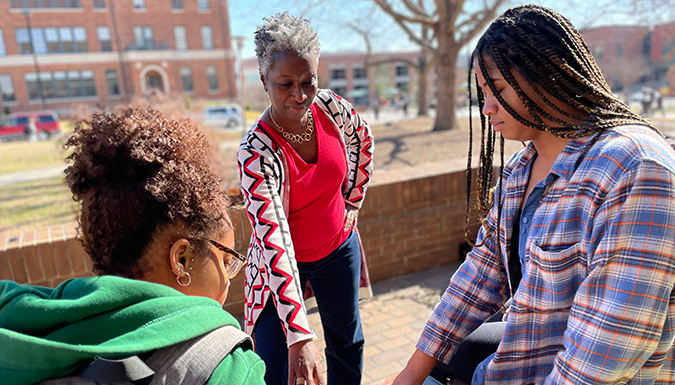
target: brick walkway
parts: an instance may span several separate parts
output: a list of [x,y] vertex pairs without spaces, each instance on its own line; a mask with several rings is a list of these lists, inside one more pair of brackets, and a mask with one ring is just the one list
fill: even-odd
[[[364,358],[364,374],[362,384],[374,384],[403,369],[414,350],[422,330],[440,296],[445,289],[458,264],[454,264],[372,284],[374,297],[362,301],[360,307],[366,344]],[[315,308],[310,313],[310,322],[319,338],[318,346],[322,353],[325,346],[319,315]]]

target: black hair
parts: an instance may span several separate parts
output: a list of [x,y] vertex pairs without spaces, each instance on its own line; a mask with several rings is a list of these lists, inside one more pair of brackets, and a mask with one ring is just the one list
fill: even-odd
[[[494,235],[488,227],[486,219],[495,198],[498,206],[497,231],[497,244],[501,241],[500,229],[502,202],[495,194],[492,184],[494,170],[493,161],[496,135],[489,121],[482,112],[486,97],[478,85],[477,75],[473,72],[475,61],[487,85],[502,107],[516,120],[527,127],[546,132],[557,137],[570,139],[588,136],[608,128],[628,124],[645,126],[657,130],[649,122],[634,112],[613,94],[584,40],[568,19],[551,9],[531,4],[511,8],[493,22],[479,40],[470,60],[468,82],[469,99],[471,99],[472,76],[475,80],[478,105],[480,109],[481,133],[480,161],[477,178],[477,201],[475,210],[486,232],[485,239]],[[502,76],[515,91],[529,115],[529,119],[520,115],[502,98],[490,79],[485,61],[497,68]],[[470,222],[473,218],[471,200],[472,172],[471,167],[473,131],[470,111],[469,118],[469,149],[467,169],[467,207],[465,235],[469,241]],[[525,93],[512,71],[517,72],[547,106],[554,110],[554,114],[548,113]],[[500,173],[498,195],[502,190],[502,174],[504,166],[504,138],[500,137]],[[506,301],[506,287],[501,257],[497,257],[500,268],[501,293]],[[571,113],[558,107],[561,101],[579,113]],[[549,126],[544,120],[554,123]]]

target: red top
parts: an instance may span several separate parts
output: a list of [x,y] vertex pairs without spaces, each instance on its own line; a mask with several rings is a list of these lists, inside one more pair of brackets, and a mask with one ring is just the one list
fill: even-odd
[[318,155],[316,163],[306,163],[286,140],[274,129],[261,120],[260,122],[281,146],[286,156],[289,170],[290,192],[289,204],[290,208],[288,221],[295,252],[295,257],[298,262],[315,262],[327,256],[345,241],[351,229],[344,231],[345,203],[342,193],[342,185],[347,173],[347,167],[344,149],[336,131],[320,109],[312,103],[311,110],[314,118],[316,135],[318,146]]

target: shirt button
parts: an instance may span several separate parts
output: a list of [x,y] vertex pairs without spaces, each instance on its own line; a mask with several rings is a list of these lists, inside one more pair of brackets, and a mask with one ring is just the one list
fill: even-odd
[[523,223],[528,223],[529,221],[530,220],[526,217],[523,218]]

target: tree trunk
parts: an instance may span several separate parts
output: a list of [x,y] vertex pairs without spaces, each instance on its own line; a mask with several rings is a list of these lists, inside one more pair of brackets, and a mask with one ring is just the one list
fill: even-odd
[[423,48],[420,53],[418,64],[418,73],[419,77],[418,82],[418,116],[428,116],[428,79],[429,59],[429,55]]
[[455,93],[456,81],[456,61],[459,48],[451,36],[438,35],[438,41],[437,58],[436,62],[437,66],[437,93],[436,118],[433,131],[441,131],[450,130],[455,127],[456,113]]

